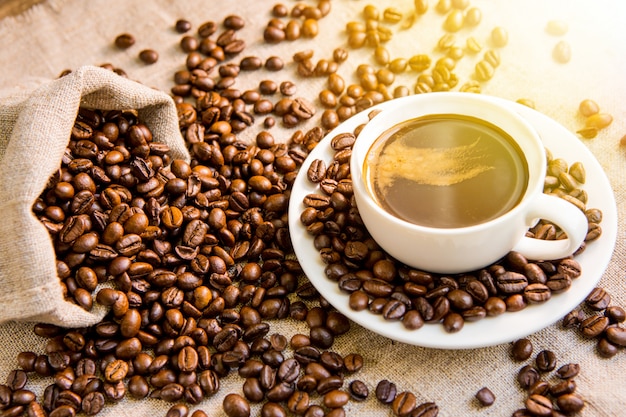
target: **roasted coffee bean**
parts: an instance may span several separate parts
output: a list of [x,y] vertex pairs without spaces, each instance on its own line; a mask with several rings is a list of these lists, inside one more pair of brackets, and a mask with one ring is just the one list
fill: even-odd
[[585,302],[587,306],[596,311],[605,310],[609,305],[611,301],[610,294],[606,292],[603,288],[597,287],[592,290],[590,294],[586,297]]
[[246,399],[252,402],[258,402],[262,401],[265,396],[264,388],[262,387],[258,378],[254,377],[250,377],[245,380],[243,387],[243,393]]
[[417,404],[417,400],[414,394],[408,391],[404,391],[397,394],[394,400],[392,401],[391,406],[394,413],[399,416],[408,416],[416,408]]
[[113,361],[107,365],[104,374],[105,380],[108,382],[115,383],[123,380],[126,376],[129,370],[127,362],[118,359]]
[[519,361],[524,361],[528,359],[532,355],[533,349],[532,343],[529,339],[523,338],[514,342],[511,349],[511,354],[514,360]]
[[584,318],[584,313],[580,310],[576,309],[567,314],[562,320],[562,325],[566,328],[577,327]]
[[377,385],[375,392],[377,399],[382,403],[387,404],[391,404],[395,400],[397,392],[396,385],[388,380],[381,380]]
[[499,290],[506,294],[513,294],[522,292],[528,284],[527,278],[522,274],[510,271],[506,271],[496,277],[496,284]]
[[582,271],[580,264],[574,259],[569,258],[563,260],[558,264],[557,268],[558,272],[567,275],[571,278],[575,279],[581,275]]
[[410,417],[438,417],[439,409],[436,403],[432,402],[426,402],[419,405],[411,412]]
[[576,363],[569,363],[562,366],[558,369],[556,373],[559,378],[565,379],[569,379],[574,377],[577,376],[580,371],[580,365]]
[[23,389],[28,381],[28,377],[25,371],[21,370],[12,370],[8,375],[6,380],[6,384],[10,389],[15,391]]
[[555,369],[556,365],[556,356],[553,351],[547,350],[541,350],[537,355],[535,361],[536,368],[541,372],[549,372]]
[[124,33],[119,35],[115,38],[115,44],[118,48],[123,49],[127,49],[134,45],[136,41],[133,35],[128,33]]
[[527,389],[540,379],[540,377],[536,369],[529,365],[525,365],[527,366],[522,367],[518,373],[517,379],[519,384],[523,389]]
[[552,292],[551,292],[550,288],[543,284],[539,283],[533,283],[526,286],[523,291],[524,297],[527,302],[532,303],[541,303],[549,300],[551,297]]
[[605,310],[604,315],[606,316],[610,319],[611,323],[621,323],[625,321],[626,319],[626,312],[622,307],[616,306],[610,306]]
[[572,281],[569,275],[566,275],[561,273],[557,273],[557,274],[550,276],[545,285],[554,293],[558,293],[563,292],[567,290],[571,287]]
[[100,392],[90,392],[83,398],[81,406],[83,412],[88,415],[95,415],[99,413],[104,408],[105,400],[104,395]]
[[349,387],[349,391],[350,395],[354,400],[359,401],[365,401],[369,395],[369,390],[366,384],[362,381],[358,380],[355,380],[350,383]]
[[246,399],[239,395],[240,394],[230,393],[225,396],[222,404],[224,411],[228,417],[248,417],[250,414],[250,406]]
[[556,400],[556,403],[559,409],[563,412],[569,414],[577,413],[583,409],[585,404],[584,400],[578,394],[570,393],[559,396]]
[[536,394],[529,396],[525,403],[526,407],[531,414],[535,416],[548,416],[552,415],[553,406],[552,402],[549,398],[539,395]]
[[576,389],[577,385],[574,379],[567,379],[556,383],[550,386],[550,394],[556,397],[566,394],[573,393]]
[[146,49],[139,52],[139,59],[146,64],[153,64],[157,62],[159,57],[158,52],[152,49]]
[[487,387],[483,387],[475,394],[475,398],[478,400],[480,404],[484,406],[488,406],[492,405],[495,401],[495,396],[492,391],[488,388]]
[[464,321],[463,316],[457,313],[451,312],[446,315],[443,320],[443,326],[445,331],[449,333],[454,333],[460,331],[464,325]]
[[583,320],[580,324],[580,328],[584,336],[589,338],[593,338],[598,336],[602,334],[607,328],[609,321],[607,317],[598,315],[594,315],[587,318]]
[[473,306],[473,301],[472,297],[470,293],[464,290],[459,289],[455,289],[448,293],[447,297],[450,302],[451,307],[458,310],[467,310]]
[[620,327],[611,326],[606,329],[606,337],[608,341],[615,345],[620,346],[626,346],[626,328]]

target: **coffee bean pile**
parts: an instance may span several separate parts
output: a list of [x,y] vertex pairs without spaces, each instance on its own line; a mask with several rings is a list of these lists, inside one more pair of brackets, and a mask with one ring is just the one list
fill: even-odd
[[332,5],[330,0],[319,0],[315,6],[311,6],[301,2],[297,3],[290,9],[284,4],[278,3],[273,6],[271,12],[273,17],[269,20],[264,30],[263,35],[264,40],[270,44],[276,44],[286,41],[294,41],[301,38],[315,38],[319,32],[319,28],[318,21],[325,17],[330,13]]
[[[413,269],[398,262],[383,251],[371,237],[363,224],[353,198],[349,166],[351,149],[362,126],[358,126],[354,133],[341,133],[331,139],[331,146],[334,152],[333,161],[316,160],[308,167],[307,176],[310,181],[319,185],[319,191],[304,198],[305,207],[299,219],[313,239],[313,244],[326,265],[325,272],[328,278],[336,282],[340,290],[348,294],[350,307],[356,311],[367,310],[388,320],[401,321],[407,329],[419,329],[426,323],[441,323],[447,332],[459,332],[467,321],[476,321],[488,316],[496,316],[506,312],[520,311],[528,305],[546,302],[555,294],[568,290],[574,280],[581,276],[581,266],[573,257],[552,261],[531,262],[517,252],[510,252],[503,260],[483,269],[458,276],[441,275]],[[554,225],[541,223],[529,231],[530,236],[547,239],[555,239],[559,237]],[[598,238],[596,233],[588,233],[587,238],[591,240]],[[585,249],[582,245],[578,253]],[[372,111],[370,117],[378,112]]]
[[[245,41],[238,38],[236,32],[244,26],[244,20],[238,16],[228,16],[223,20],[224,31],[217,33],[219,26],[216,22],[208,21],[199,27],[197,36],[191,35],[183,36],[180,42],[181,50],[186,53],[186,69],[177,71],[174,75],[175,86],[170,89],[178,105],[181,122],[181,128],[186,129],[198,121],[202,121],[205,126],[212,126],[213,132],[219,134],[242,131],[254,123],[254,115],[265,116],[264,127],[271,128],[275,123],[273,116],[281,118],[283,125],[290,128],[312,118],[316,112],[315,106],[308,100],[303,97],[296,97],[296,84],[287,80],[279,85],[271,80],[261,80],[258,90],[240,91],[235,85],[237,76],[242,72],[249,72],[264,68],[270,71],[281,71],[285,63],[280,57],[274,56],[270,57],[264,62],[257,56],[244,56],[237,65],[233,59],[245,50]],[[194,99],[198,110],[196,114],[186,99]],[[281,98],[274,102],[270,98],[277,92],[281,93]]]
[[[576,363],[568,363],[561,366],[557,369],[557,359],[555,353],[549,350],[542,350],[535,355],[534,364],[526,364],[518,371],[517,378],[518,384],[526,393],[525,407],[513,412],[512,417],[552,416],[559,415],[572,415],[582,410],[585,405],[584,399],[575,392],[577,387],[575,377],[580,373],[580,366]],[[530,339],[519,339],[511,345],[511,356],[513,360],[520,362],[528,360],[533,355],[533,347]],[[554,371],[552,377],[548,374]]]
[[626,329],[622,325],[626,319],[626,312],[621,306],[611,305],[611,296],[606,290],[600,287],[596,287],[586,298],[582,308],[577,308],[564,317],[561,323],[564,328],[570,328],[577,329],[583,337],[597,340],[597,353],[602,357],[609,358],[614,356],[626,346]]

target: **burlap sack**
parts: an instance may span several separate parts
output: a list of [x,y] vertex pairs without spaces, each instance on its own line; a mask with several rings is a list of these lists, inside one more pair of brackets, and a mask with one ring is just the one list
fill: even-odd
[[173,157],[189,159],[178,125],[175,105],[168,95],[100,68],[85,66],[61,78],[48,82],[33,90],[0,99],[0,306],[0,323],[12,320],[23,320],[45,322],[71,327],[79,327],[93,324],[101,320],[106,312],[102,306],[95,306],[91,313],[74,304],[64,300],[59,279],[56,274],[55,253],[49,234],[32,212],[32,205],[44,189],[49,177],[60,167],[61,159],[70,139],[70,133],[80,106],[104,110],[137,109],[140,118],[152,129],[155,141],[164,142],[170,146]]

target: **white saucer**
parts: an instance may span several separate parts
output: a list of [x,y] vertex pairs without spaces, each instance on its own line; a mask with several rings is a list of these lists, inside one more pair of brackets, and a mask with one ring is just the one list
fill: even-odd
[[303,198],[308,194],[318,192],[317,185],[307,180],[307,169],[314,159],[332,160],[333,151],[330,145],[331,139],[339,133],[352,132],[360,124],[367,122],[367,114],[375,108],[384,109],[388,102],[380,104],[348,119],[328,134],[309,155],[301,168],[294,184],[290,199],[289,216],[289,225],[294,251],[306,275],[322,296],[339,311],[358,324],[376,333],[398,341],[419,346],[446,349],[460,349],[484,347],[509,342],[526,336],[553,324],[579,305],[597,284],[609,263],[615,246],[617,231],[617,211],[614,196],[608,180],[600,164],[579,138],[557,122],[530,108],[504,99],[494,98],[521,114],[537,129],[545,144],[555,157],[564,159],[570,164],[579,161],[583,163],[587,174],[585,188],[589,196],[587,207],[600,209],[603,213],[602,234],[599,239],[589,244],[584,252],[576,258],[582,266],[583,275],[575,280],[568,291],[555,295],[547,302],[530,306],[521,311],[483,319],[476,322],[467,322],[461,331],[451,334],[444,331],[442,324],[427,324],[417,330],[407,330],[400,322],[386,321],[381,316],[365,311],[356,312],[349,307],[347,294],[339,290],[337,283],[327,279],[324,271],[325,265],[313,244],[313,237],[307,233],[300,221],[300,215],[304,209]]

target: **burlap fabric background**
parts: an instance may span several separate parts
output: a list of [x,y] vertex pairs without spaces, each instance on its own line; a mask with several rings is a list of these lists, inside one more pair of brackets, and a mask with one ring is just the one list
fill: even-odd
[[[164,0],[149,2],[112,0],[106,1],[51,0],[21,16],[0,21],[2,75],[0,86],[5,97],[56,77],[63,69],[109,62],[126,70],[132,79],[169,92],[173,72],[184,67],[184,55],[178,48],[179,36],[172,28],[177,18],[186,17],[197,27],[206,20],[221,21],[227,14],[238,13],[246,18],[246,26],[239,34],[248,44],[245,55],[256,54],[263,59],[276,54],[289,63],[279,74],[259,71],[238,78],[239,89],[255,88],[261,79],[272,78],[276,81],[294,79],[298,86],[298,94],[313,101],[324,84],[324,79],[297,79],[291,57],[295,51],[311,47],[318,58],[329,58],[334,47],[346,45],[345,22],[360,19],[362,7],[369,2],[358,0],[334,0],[332,13],[320,22],[320,35],[314,39],[269,46],[262,41],[262,30],[268,19],[271,1],[190,1],[174,3]],[[624,288],[624,234],[626,149],[619,146],[619,140],[626,132],[626,80],[625,30],[626,8],[620,0],[598,2],[529,0],[524,2],[472,0],[483,11],[483,20],[475,30],[459,32],[461,40],[471,34],[488,47],[490,30],[499,24],[509,30],[509,45],[501,50],[502,62],[493,79],[483,86],[482,92],[514,100],[524,97],[535,101],[537,109],[574,131],[583,126],[583,119],[577,115],[577,105],[583,98],[592,98],[616,120],[595,139],[584,141],[607,172],[614,190],[620,215],[618,237],[612,260],[600,283],[612,294],[615,305],[626,306],[626,292]],[[522,405],[524,397],[514,378],[521,365],[510,361],[508,344],[481,349],[446,351],[404,345],[376,335],[355,325],[350,333],[337,339],[333,349],[342,354],[356,351],[363,354],[367,365],[359,374],[349,377],[362,379],[372,390],[380,379],[387,378],[395,382],[399,389],[415,392],[419,401],[436,401],[443,416],[507,416]],[[581,364],[581,374],[577,377],[578,391],[587,400],[584,416],[622,416],[626,402],[626,351],[611,359],[601,359],[595,352],[595,342],[583,339],[574,331],[562,329],[556,324],[530,336],[536,350],[549,349],[556,353],[560,363],[576,362]],[[392,56],[407,56],[422,52],[435,54],[435,45],[442,33],[442,17],[431,10],[417,21],[412,30],[400,31],[388,46]],[[43,341],[31,334],[31,325],[11,322],[0,326],[0,381],[15,365],[15,355],[22,350],[41,350]],[[168,405],[159,401],[124,401],[108,408],[101,414],[107,416],[163,415]],[[229,392],[241,392],[241,379],[233,375],[222,381],[222,390],[199,406],[215,416],[222,416],[221,400]],[[350,415],[392,415],[372,398],[364,403],[351,402],[347,410]],[[350,60],[341,66],[340,73],[350,80],[358,63],[371,62],[371,50],[350,51]],[[557,64],[551,59],[552,48],[562,38],[572,44],[572,60],[567,64]],[[498,399],[491,408],[479,408],[472,396],[483,386],[491,387]],[[113,37],[122,32],[132,32],[138,44],[123,53],[112,47]],[[550,19],[561,19],[569,23],[569,31],[562,37],[549,36],[544,29]],[[302,324],[285,321],[272,323],[272,331],[289,335],[307,330]],[[159,63],[146,67],[136,59],[142,48],[154,48],[160,52]],[[461,60],[456,70],[462,84],[472,73],[475,58],[467,57]],[[391,5],[410,11],[412,1],[376,1],[379,9]],[[274,136],[285,141],[291,133],[275,128]],[[401,79],[410,87],[415,82],[412,75]],[[287,0],[290,8],[296,2]]]

